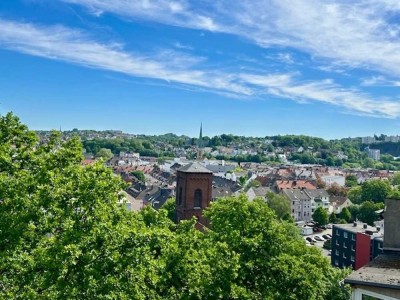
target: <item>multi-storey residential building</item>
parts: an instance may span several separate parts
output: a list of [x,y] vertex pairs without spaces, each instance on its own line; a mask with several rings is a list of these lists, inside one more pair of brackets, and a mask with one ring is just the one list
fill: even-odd
[[375,257],[382,253],[383,241],[383,230],[378,227],[367,226],[366,224],[355,223],[353,224],[334,224],[332,231],[332,237],[331,244],[332,242],[331,263],[332,265],[341,268],[350,267],[356,270],[365,265]]
[[321,189],[298,189],[295,188],[291,189],[282,189],[282,193],[290,200],[291,206],[291,214],[295,221],[308,221],[312,219],[312,215],[316,208],[322,207],[328,211],[329,207],[329,194],[325,190]]
[[282,192],[290,201],[291,207],[291,215],[295,221],[307,221],[311,220],[312,216],[312,206],[311,199],[304,189],[283,189]]
[[324,189],[320,189],[310,190],[308,189],[304,192],[310,197],[312,205],[312,209],[311,212],[313,213],[318,207],[322,207],[323,208],[328,212],[329,212],[330,202],[329,198],[330,198],[329,194]]
[[366,150],[368,154],[368,157],[373,159],[374,160],[380,160],[380,150],[378,149],[371,149],[367,148]]
[[362,143],[365,144],[371,144],[376,142],[376,141],[375,137],[372,137],[368,136],[366,137],[362,137]]

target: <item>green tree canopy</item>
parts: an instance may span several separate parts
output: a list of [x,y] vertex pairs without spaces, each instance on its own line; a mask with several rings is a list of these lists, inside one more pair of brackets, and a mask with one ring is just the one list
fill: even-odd
[[347,196],[351,202],[355,204],[359,204],[362,203],[362,188],[361,186],[357,186],[352,188],[348,191]]
[[320,226],[322,226],[328,224],[329,218],[327,213],[325,209],[321,207],[318,207],[314,212],[312,215],[313,220]]
[[329,223],[335,224],[337,223],[338,219],[335,213],[333,211],[329,216]]
[[340,219],[342,219],[346,221],[346,222],[350,222],[351,220],[351,214],[347,207],[346,207],[344,208],[343,208],[340,214]]
[[113,154],[110,149],[102,148],[97,152],[96,157],[98,158],[102,158],[106,160],[106,161],[113,157]]
[[284,196],[270,192],[268,192],[266,196],[267,200],[267,204],[275,213],[279,219],[286,219],[288,215],[289,217],[290,215],[290,201]]
[[382,180],[378,180],[374,179],[376,180],[370,180],[366,181],[362,184],[361,191],[361,197],[363,201],[371,200],[372,201],[376,203],[379,202],[384,202],[385,199],[390,192],[391,190],[390,184],[386,181]]
[[392,185],[400,185],[400,172],[395,172],[391,180]]
[[354,175],[347,175],[345,179],[345,183],[346,187],[353,187],[358,185],[357,177]]
[[77,137],[63,142],[58,133],[53,133],[46,144],[39,144],[37,137],[12,114],[8,114],[0,119],[0,299],[226,299],[349,299],[349,290],[339,285],[348,272],[331,267],[329,261],[315,248],[306,246],[297,229],[293,224],[278,219],[264,201],[249,202],[245,196],[224,198],[213,204],[206,213],[211,223],[211,228],[200,231],[195,229],[195,220],[183,221],[176,226],[168,217],[168,207],[157,212],[149,206],[137,213],[130,213],[119,203],[123,197],[124,183],[101,163],[82,167],[82,147]]
[[131,171],[130,174],[138,179],[139,181],[144,182],[145,182],[146,179],[143,171],[137,170],[133,170],[135,171]]
[[372,226],[375,221],[378,220],[378,215],[374,212],[379,209],[381,208],[374,203],[375,202],[370,201],[366,201],[361,204],[361,205],[359,209],[358,218],[361,221],[367,223],[367,224]]

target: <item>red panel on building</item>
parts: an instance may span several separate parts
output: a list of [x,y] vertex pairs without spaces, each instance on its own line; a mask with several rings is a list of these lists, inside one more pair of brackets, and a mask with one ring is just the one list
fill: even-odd
[[365,265],[370,262],[371,248],[371,236],[360,232],[358,232],[356,236],[355,263],[355,270],[357,270]]

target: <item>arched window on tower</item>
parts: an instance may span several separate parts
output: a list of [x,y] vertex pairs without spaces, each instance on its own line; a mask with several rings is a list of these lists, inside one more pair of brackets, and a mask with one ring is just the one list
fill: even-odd
[[182,204],[182,187],[179,187],[178,196],[178,205],[181,206]]
[[202,199],[202,190],[200,189],[196,189],[194,193],[194,207],[202,208],[201,207]]

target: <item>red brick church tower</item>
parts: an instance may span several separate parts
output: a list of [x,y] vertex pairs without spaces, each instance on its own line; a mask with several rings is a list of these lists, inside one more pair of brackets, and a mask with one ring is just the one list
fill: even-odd
[[203,166],[196,162],[183,166],[183,167],[177,170],[176,202],[175,215],[175,221],[178,222],[181,220],[191,219],[194,215],[196,217],[200,226],[202,225],[208,227],[210,222],[202,215],[202,210],[209,206],[212,196],[212,172]]

